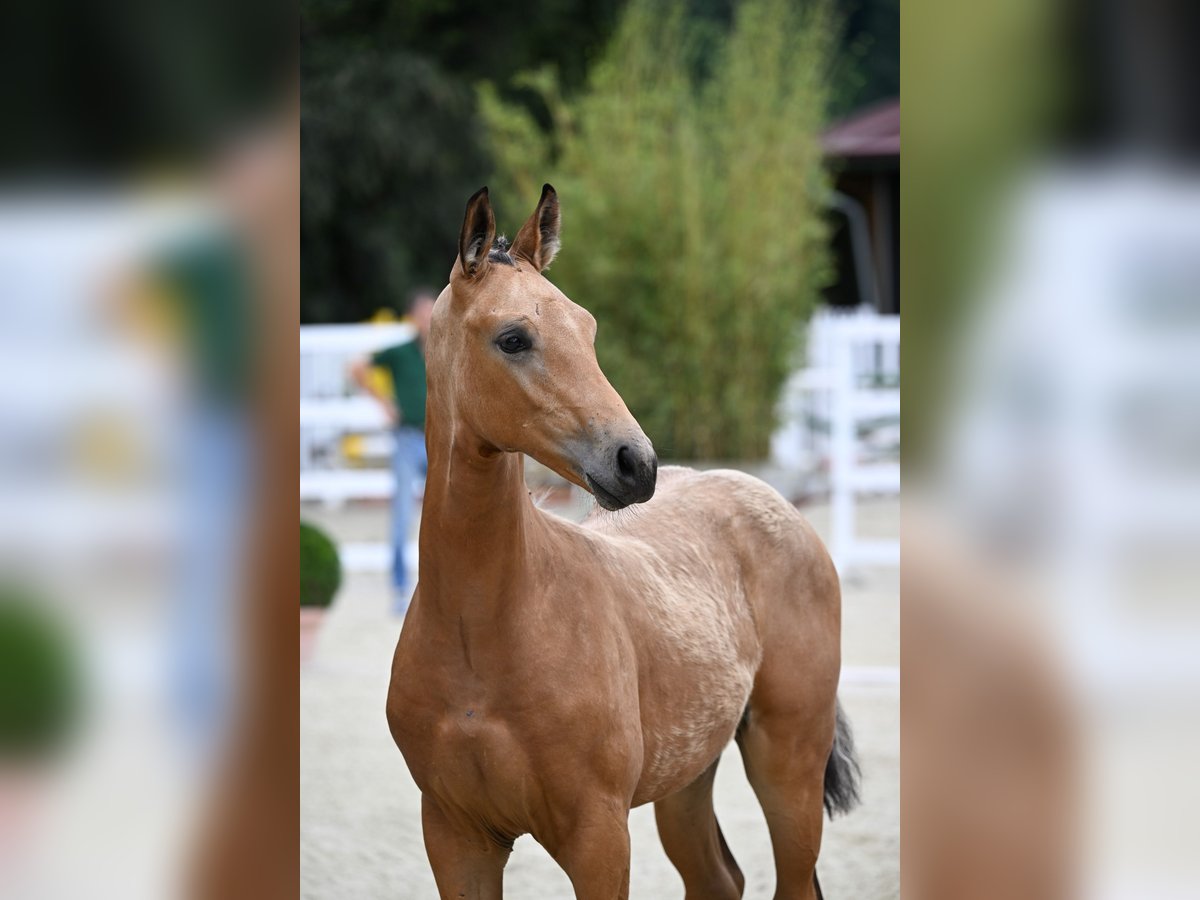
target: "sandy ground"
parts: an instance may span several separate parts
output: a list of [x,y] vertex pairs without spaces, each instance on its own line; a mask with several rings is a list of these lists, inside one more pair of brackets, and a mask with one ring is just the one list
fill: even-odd
[[[385,575],[351,574],[325,623],[314,656],[300,674],[301,730],[301,895],[308,900],[421,900],[438,897],[421,839],[418,792],[386,727],[384,709],[391,655],[402,622],[388,613],[389,593]],[[884,900],[899,897],[899,687],[892,677],[899,662],[899,589],[896,569],[876,569],[844,577],[844,679],[841,696],[855,728],[864,775],[864,803],[851,814],[827,824],[818,872],[829,900]],[[747,879],[746,898],[771,898],[775,876],[766,824],[745,776],[736,747],[730,746],[719,770],[716,791],[717,818]],[[632,865],[631,896],[635,900],[663,900],[683,897],[681,881],[663,852],[655,828],[651,805],[631,812]],[[537,900],[574,897],[568,879],[534,839],[520,837],[505,873],[506,898]],[[351,507],[336,511],[306,510],[305,516],[329,528],[338,540],[381,540],[386,534],[386,513],[378,507]],[[861,534],[896,536],[900,510],[893,500],[860,506]],[[822,534],[827,530],[828,508],[818,505],[804,510]]]

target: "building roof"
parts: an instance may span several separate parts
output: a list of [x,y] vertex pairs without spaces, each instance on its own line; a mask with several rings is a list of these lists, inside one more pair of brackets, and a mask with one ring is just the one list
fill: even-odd
[[822,145],[826,156],[842,158],[869,157],[898,157],[900,153],[900,103],[899,98],[878,103],[858,111],[834,124],[822,136]]

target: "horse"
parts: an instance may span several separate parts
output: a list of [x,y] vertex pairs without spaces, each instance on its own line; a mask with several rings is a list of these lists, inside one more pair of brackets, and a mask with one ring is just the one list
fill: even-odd
[[[547,184],[534,211],[510,244],[499,238],[486,186],[469,198],[449,282],[437,299],[426,349],[428,473],[419,539],[420,577],[395,650],[386,709],[392,735],[422,795],[422,828],[429,862],[443,900],[501,898],[504,867],[517,837],[530,833],[565,871],[579,900],[628,898],[630,865],[629,810],[652,802],[664,850],[682,878],[688,900],[740,898],[746,883],[716,820],[711,793],[720,754],[735,738],[771,836],[778,900],[821,897],[816,870],[824,817],[854,807],[860,775],[849,728],[836,696],[840,670],[840,585],[828,552],[804,517],[767,484],[743,473],[658,466],[655,449],[599,367],[593,345],[597,321],[543,276],[560,247],[561,217],[557,193]],[[593,495],[597,507],[579,524],[538,509],[524,481],[524,454]]]

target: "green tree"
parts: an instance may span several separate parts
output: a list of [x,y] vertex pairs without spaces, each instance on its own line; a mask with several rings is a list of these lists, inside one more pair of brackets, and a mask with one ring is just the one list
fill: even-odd
[[[438,0],[301,0],[305,43],[302,58],[302,322],[357,322],[380,308],[400,306],[413,286],[443,286],[452,265],[465,199],[489,179],[493,145],[477,110],[475,82],[544,63],[554,64],[568,89],[583,82],[592,51],[610,35],[620,0],[531,0],[516,11],[508,4],[465,4]],[[519,87],[508,87],[504,96],[544,122],[546,113],[537,96]]]
[[564,100],[549,69],[523,75],[518,85],[539,91],[552,115],[553,127],[545,134],[524,107],[505,101],[494,87],[481,91],[481,107],[497,148],[502,216],[517,225],[517,202],[530,206],[548,172],[564,203],[564,246],[551,277],[566,293],[593,311],[600,323],[597,346],[601,363],[665,458],[755,458],[765,455],[775,423],[775,403],[828,270],[822,200],[827,189],[818,137],[826,115],[833,30],[827,8],[820,2],[800,9],[785,0],[747,0],[738,7],[732,29],[722,36],[698,32],[680,2],[667,9],[646,0],[633,0],[579,97]]
[[838,7],[843,20],[834,71],[834,84],[830,106],[831,117],[836,119],[875,102],[900,96],[899,38],[900,20],[900,0],[850,0]]
[[469,86],[449,76],[429,59],[403,51],[385,52],[372,48],[352,53],[328,53],[329,59],[311,63],[318,74],[305,79],[302,101],[302,321],[309,322],[363,321],[380,308],[403,306],[406,293],[417,284],[443,285],[450,268],[461,218],[461,204],[484,180],[489,163]]

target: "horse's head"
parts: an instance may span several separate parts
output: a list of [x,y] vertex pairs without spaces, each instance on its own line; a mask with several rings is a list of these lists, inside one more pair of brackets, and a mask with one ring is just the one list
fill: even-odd
[[559,249],[560,213],[555,189],[546,184],[537,208],[509,246],[495,239],[495,222],[486,187],[469,199],[450,282],[437,301],[427,351],[430,391],[451,417],[454,429],[467,429],[478,438],[484,454],[504,451],[525,453],[586,490],[607,510],[649,500],[656,485],[657,459],[651,443],[599,367],[594,350],[596,320],[541,275]]

